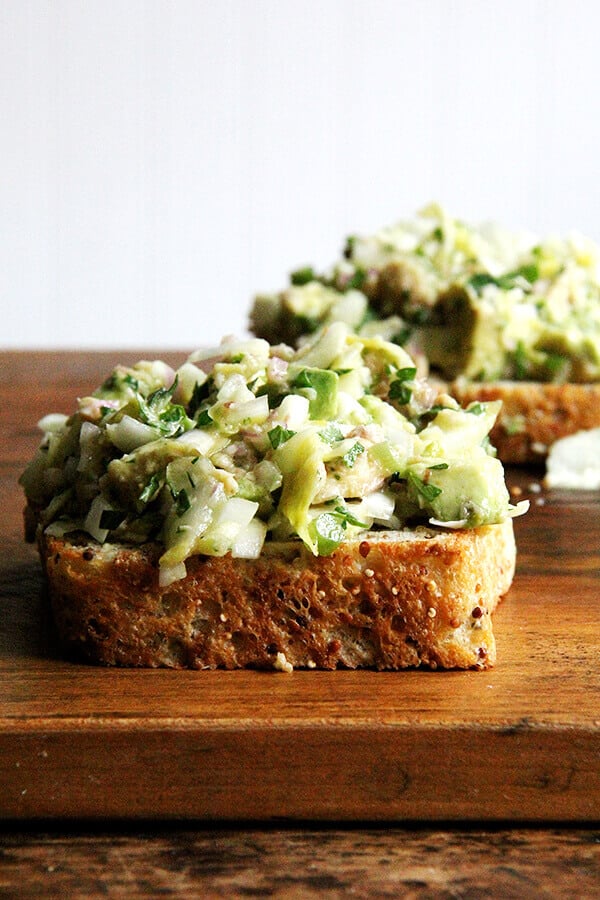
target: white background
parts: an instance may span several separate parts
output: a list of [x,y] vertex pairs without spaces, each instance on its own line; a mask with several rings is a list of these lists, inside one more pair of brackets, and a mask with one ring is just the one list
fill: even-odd
[[408,216],[434,198],[466,220],[492,219],[545,232],[580,230],[600,240],[600,4],[589,0],[301,0],[0,0],[0,347],[194,347],[217,342],[223,333],[244,333],[252,294],[283,287],[289,270],[310,261],[325,267],[338,255],[346,233],[365,232]]

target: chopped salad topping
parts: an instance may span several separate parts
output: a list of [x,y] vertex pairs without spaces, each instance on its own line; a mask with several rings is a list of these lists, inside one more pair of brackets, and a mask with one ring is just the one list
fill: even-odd
[[412,359],[403,348],[376,337],[358,336],[341,322],[321,330],[296,351],[285,345],[273,347],[263,340],[225,341],[220,347],[192,355],[176,372],[158,360],[116,369],[92,396],[81,398],[73,416],[49,415],[39,423],[45,438],[20,480],[41,526],[59,535],[81,529],[100,542],[161,542],[164,548],[160,561],[160,578],[164,585],[185,575],[185,559],[196,554],[256,557],[266,540],[300,539],[314,554],[329,555],[343,541],[375,528],[394,529],[420,522],[464,528],[499,522],[524,509],[510,506],[503,470],[487,440],[500,403],[478,403],[463,411],[451,397],[439,395],[419,377]]
[[504,379],[556,382],[594,382],[600,380],[600,250],[594,242],[577,234],[567,239],[550,238],[542,240],[530,235],[511,233],[496,226],[474,227],[454,218],[434,203],[414,218],[365,237],[354,236],[347,241],[344,256],[327,275],[317,275],[309,266],[292,275],[290,287],[279,294],[256,297],[252,315],[254,332],[271,340],[302,341],[303,337],[334,321],[343,321],[360,334],[381,336],[423,354],[442,377],[489,381]]

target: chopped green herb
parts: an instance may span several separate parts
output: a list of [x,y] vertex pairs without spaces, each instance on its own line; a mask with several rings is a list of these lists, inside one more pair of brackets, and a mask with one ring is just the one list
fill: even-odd
[[313,524],[316,535],[319,555],[328,555],[336,549],[344,538],[348,524],[361,528],[367,528],[366,524],[359,521],[346,507],[340,505],[335,507],[335,511],[323,513],[317,517]]
[[485,412],[486,408],[485,404],[478,401],[476,401],[469,404],[465,411],[474,415],[481,415]]
[[409,340],[412,334],[412,329],[408,326],[404,326],[391,339],[394,344],[401,346],[405,346]]
[[139,384],[138,380],[129,373],[127,373],[123,378],[123,382],[129,386],[135,391],[139,391]]
[[539,279],[539,267],[535,264],[524,265],[514,272],[505,277],[514,279],[521,278],[532,284]]
[[200,411],[196,419],[196,422],[199,427],[205,427],[209,426],[213,424],[213,420],[210,415],[209,410],[206,408]]
[[396,379],[391,382],[389,390],[389,398],[397,401],[401,404],[406,404],[410,401],[412,394],[412,390],[407,383],[415,379],[416,373],[416,367],[408,367],[397,370],[396,374]]
[[182,489],[173,493],[172,494],[175,505],[175,511],[177,516],[181,516],[190,508],[191,504],[187,491]]
[[487,273],[476,273],[468,279],[467,284],[471,286],[479,294],[485,286],[492,284],[498,286],[498,280]]
[[518,341],[513,356],[515,373],[515,377],[520,380],[524,379],[527,375],[529,366],[528,365],[528,361],[527,352],[524,344],[522,341]]
[[339,427],[335,423],[331,423],[319,432],[319,437],[326,443],[331,445],[344,439],[344,436]]
[[260,386],[256,391],[256,397],[267,396],[270,409],[278,408],[281,404],[285,396],[285,394],[280,386],[272,383],[268,383]]
[[176,376],[172,384],[169,388],[163,387],[157,389],[148,396],[146,402],[149,408],[158,410],[162,410],[165,406],[166,403],[170,401],[176,389],[178,382],[178,376]]
[[359,455],[365,451],[364,445],[357,441],[353,445],[343,456],[343,461],[345,465],[349,468],[353,467]]
[[476,292],[480,293],[483,288],[490,284],[492,284],[504,290],[509,290],[515,286],[517,281],[523,280],[532,285],[539,277],[539,267],[535,264],[529,264],[523,266],[516,270],[497,277],[492,276],[488,273],[476,273],[470,277],[467,282]]
[[298,330],[300,334],[313,334],[320,326],[321,322],[317,317],[313,317],[301,314],[299,314],[294,317]]
[[430,466],[428,466],[428,469],[432,471],[437,470],[445,470],[449,468],[448,463],[443,462],[441,463]]
[[290,275],[291,284],[295,286],[301,286],[307,284],[315,279],[315,273],[312,266],[306,266],[294,271]]
[[295,435],[295,431],[287,429],[279,425],[268,431],[268,435],[272,448],[275,449]]
[[157,472],[150,479],[142,491],[139,497],[140,501],[144,503],[147,503],[154,499],[157,494],[160,490],[162,486],[161,478]]
[[416,492],[429,502],[436,498],[442,492],[440,488],[433,484],[424,481],[409,471],[407,480]]
[[176,377],[170,388],[159,388],[145,399],[139,394],[137,395],[141,421],[156,428],[163,437],[176,437],[184,431],[188,421],[185,410],[181,405],[172,403],[171,399],[177,387],[178,378]]
[[357,289],[355,290],[360,290],[364,284],[366,280],[367,275],[366,271],[361,268],[357,268],[351,277],[348,281],[345,286],[346,290]]
[[410,402],[412,395],[412,389],[405,383],[397,380],[390,383],[389,394],[389,399],[398,401],[399,404],[404,405]]
[[357,527],[364,528],[368,527],[367,524],[360,521],[344,506],[336,506],[334,511],[342,517],[342,526],[346,529],[346,523]]
[[306,387],[313,387],[313,383],[311,370],[306,369],[302,369],[294,379],[292,383],[292,387],[297,387],[301,388]]
[[553,376],[559,373],[567,365],[568,361],[564,356],[558,353],[551,352],[547,352],[544,362],[544,366]]
[[314,522],[314,527],[316,534],[317,546],[319,555],[325,556],[329,555],[339,546],[345,535],[345,527],[340,520],[339,516],[332,513],[323,513],[318,516]]
[[193,417],[202,404],[208,397],[212,383],[212,378],[210,378],[202,384],[197,382],[194,387],[188,407],[188,412],[191,417]]
[[113,373],[105,379],[101,386],[101,389],[109,391],[114,390],[118,387],[118,378],[116,372]]

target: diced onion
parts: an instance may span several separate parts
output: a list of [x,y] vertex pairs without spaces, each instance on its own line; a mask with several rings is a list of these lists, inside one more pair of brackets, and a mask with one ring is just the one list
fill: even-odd
[[235,558],[249,558],[253,559],[259,556],[263,546],[267,531],[267,527],[265,523],[258,519],[254,518],[247,526],[240,531],[233,543],[231,549],[231,555]]
[[158,432],[151,426],[137,420],[125,414],[118,423],[106,425],[106,431],[111,442],[120,450],[126,453],[130,452],[145,444],[155,440],[159,437]]
[[66,415],[58,413],[50,413],[38,421],[38,428],[45,433],[54,433],[62,430],[68,418]]
[[176,439],[180,443],[192,446],[201,455],[207,455],[212,451],[217,439],[217,435],[201,429],[192,429],[189,431],[185,432]]
[[181,562],[174,565],[161,565],[159,568],[159,587],[166,587],[174,582],[182,579],[186,577],[187,573],[185,562]]
[[83,472],[90,468],[94,458],[94,444],[102,433],[99,427],[88,421],[83,421],[80,432],[80,456],[77,469]]
[[104,511],[113,509],[102,497],[98,496],[93,501],[84,522],[84,529],[100,543],[103,543],[108,535],[110,529],[105,529],[100,527],[101,518]]

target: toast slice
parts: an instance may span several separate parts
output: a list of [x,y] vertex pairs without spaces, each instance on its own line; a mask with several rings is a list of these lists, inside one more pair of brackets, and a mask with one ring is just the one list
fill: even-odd
[[[92,396],[80,398],[72,416],[49,414],[40,423],[45,437],[20,479],[26,494],[26,535],[37,537],[59,634],[64,643],[99,663],[128,666],[325,668],[486,667],[496,659],[490,615],[512,580],[516,558],[511,518],[525,511],[527,502],[512,505],[500,461],[490,452],[488,436],[500,405],[480,403],[466,409],[418,377],[417,368],[404,349],[378,338],[359,338],[342,323],[334,323],[297,351],[261,341],[226,341],[219,350],[193,354],[174,372],[158,360],[117,367]],[[195,364],[213,360],[207,371]]]
[[159,545],[100,545],[83,533],[58,537],[40,532],[40,549],[59,638],[71,651],[89,660],[106,665],[206,669],[247,667],[290,671],[294,668],[324,669],[369,667],[381,670],[421,666],[432,668],[488,668],[497,658],[491,615],[512,582],[516,551],[511,518],[502,523],[460,532],[422,526],[397,532],[374,531],[340,545],[330,556],[315,556],[299,541],[267,542],[258,559],[200,556],[188,558],[186,577],[161,588],[158,575]]

